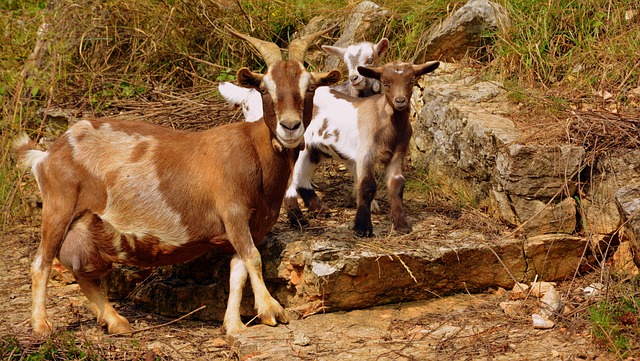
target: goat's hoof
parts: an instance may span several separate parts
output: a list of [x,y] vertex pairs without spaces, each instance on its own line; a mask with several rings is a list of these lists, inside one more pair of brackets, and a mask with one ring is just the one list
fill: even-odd
[[244,325],[241,321],[237,321],[235,322],[226,322],[223,324],[223,328],[225,332],[227,336],[229,342],[229,338],[238,334],[243,330],[245,326]]
[[354,227],[354,232],[356,236],[361,237],[372,237],[374,236],[372,228],[364,228]]
[[407,234],[413,231],[411,225],[407,224],[401,224],[399,225],[394,225],[394,230],[399,233],[402,234]]
[[131,333],[133,330],[128,321],[124,318],[121,319],[108,325],[107,330],[108,334],[114,334]]
[[268,310],[259,314],[260,319],[262,323],[271,326],[275,326],[279,323],[286,324],[289,322],[285,311],[283,307],[274,299],[273,299],[271,304]]
[[262,324],[268,325],[271,326],[275,326],[279,323],[284,324],[288,324],[288,318],[283,310],[281,313],[278,313],[274,315],[268,315],[262,316],[260,317]]
[[38,320],[32,320],[32,325],[34,332],[42,336],[49,336],[53,331],[53,325],[46,319],[40,319]]

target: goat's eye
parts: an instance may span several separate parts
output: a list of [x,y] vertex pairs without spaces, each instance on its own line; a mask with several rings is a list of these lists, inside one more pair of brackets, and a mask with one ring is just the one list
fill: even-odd
[[373,64],[373,58],[369,58],[366,60],[366,64],[370,64],[369,65]]
[[267,89],[264,87],[260,87],[259,86],[258,91],[263,94],[267,93]]
[[307,89],[307,91],[311,92],[316,90],[317,89],[317,85],[313,84],[310,84]]

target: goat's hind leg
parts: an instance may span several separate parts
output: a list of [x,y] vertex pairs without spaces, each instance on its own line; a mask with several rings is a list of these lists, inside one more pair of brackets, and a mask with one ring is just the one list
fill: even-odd
[[104,237],[103,231],[100,227],[101,223],[90,213],[75,221],[70,229],[60,252],[60,261],[66,268],[70,269],[83,292],[90,302],[99,324],[107,324],[107,329],[109,334],[130,332],[132,329],[127,319],[120,315],[109,303],[100,286],[101,282],[100,278],[110,270],[112,265],[111,261],[103,259],[96,243],[110,237]]
[[391,208],[391,215],[393,227],[397,232],[405,234],[412,232],[412,228],[407,219],[403,204],[403,194],[405,186],[405,178],[402,174],[402,157],[398,156],[393,158],[386,168],[386,181],[389,193]]
[[[31,323],[35,332],[42,335],[49,335],[53,330],[52,325],[48,318],[46,310],[47,286],[54,258],[57,256],[61,248],[68,229],[73,219],[73,205],[69,198],[63,197],[59,199],[54,199],[46,198],[43,204],[42,219],[42,239],[32,265],[31,271],[32,277],[32,310]],[[52,208],[55,204],[56,208]]]
[[322,160],[322,156],[313,146],[309,146],[300,153],[293,170],[288,188],[286,192],[284,202],[288,217],[292,228],[300,228],[308,225],[308,221],[304,216],[298,204],[297,195],[301,197],[310,214],[314,217],[324,213],[328,210],[314,190],[311,180],[315,170]]

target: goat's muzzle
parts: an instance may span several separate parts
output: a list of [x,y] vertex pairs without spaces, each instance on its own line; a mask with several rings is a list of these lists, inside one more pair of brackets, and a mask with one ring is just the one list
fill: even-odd
[[393,105],[394,109],[399,110],[397,111],[402,111],[406,109],[408,105],[408,102],[406,97],[395,97],[393,100]]
[[302,120],[297,117],[293,117],[289,118],[281,119],[278,121],[278,125],[276,129],[276,136],[279,142],[286,148],[294,148],[298,146],[303,141],[305,128]]

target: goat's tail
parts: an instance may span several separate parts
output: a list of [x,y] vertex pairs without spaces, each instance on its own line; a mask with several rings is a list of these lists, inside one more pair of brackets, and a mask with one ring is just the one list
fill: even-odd
[[26,168],[32,168],[36,164],[46,157],[47,152],[37,149],[37,145],[26,133],[22,133],[14,139],[12,146],[17,157],[18,162],[19,166]]
[[221,82],[218,87],[221,95],[227,102],[232,104],[239,105],[246,101],[251,89],[241,87],[229,82]]

